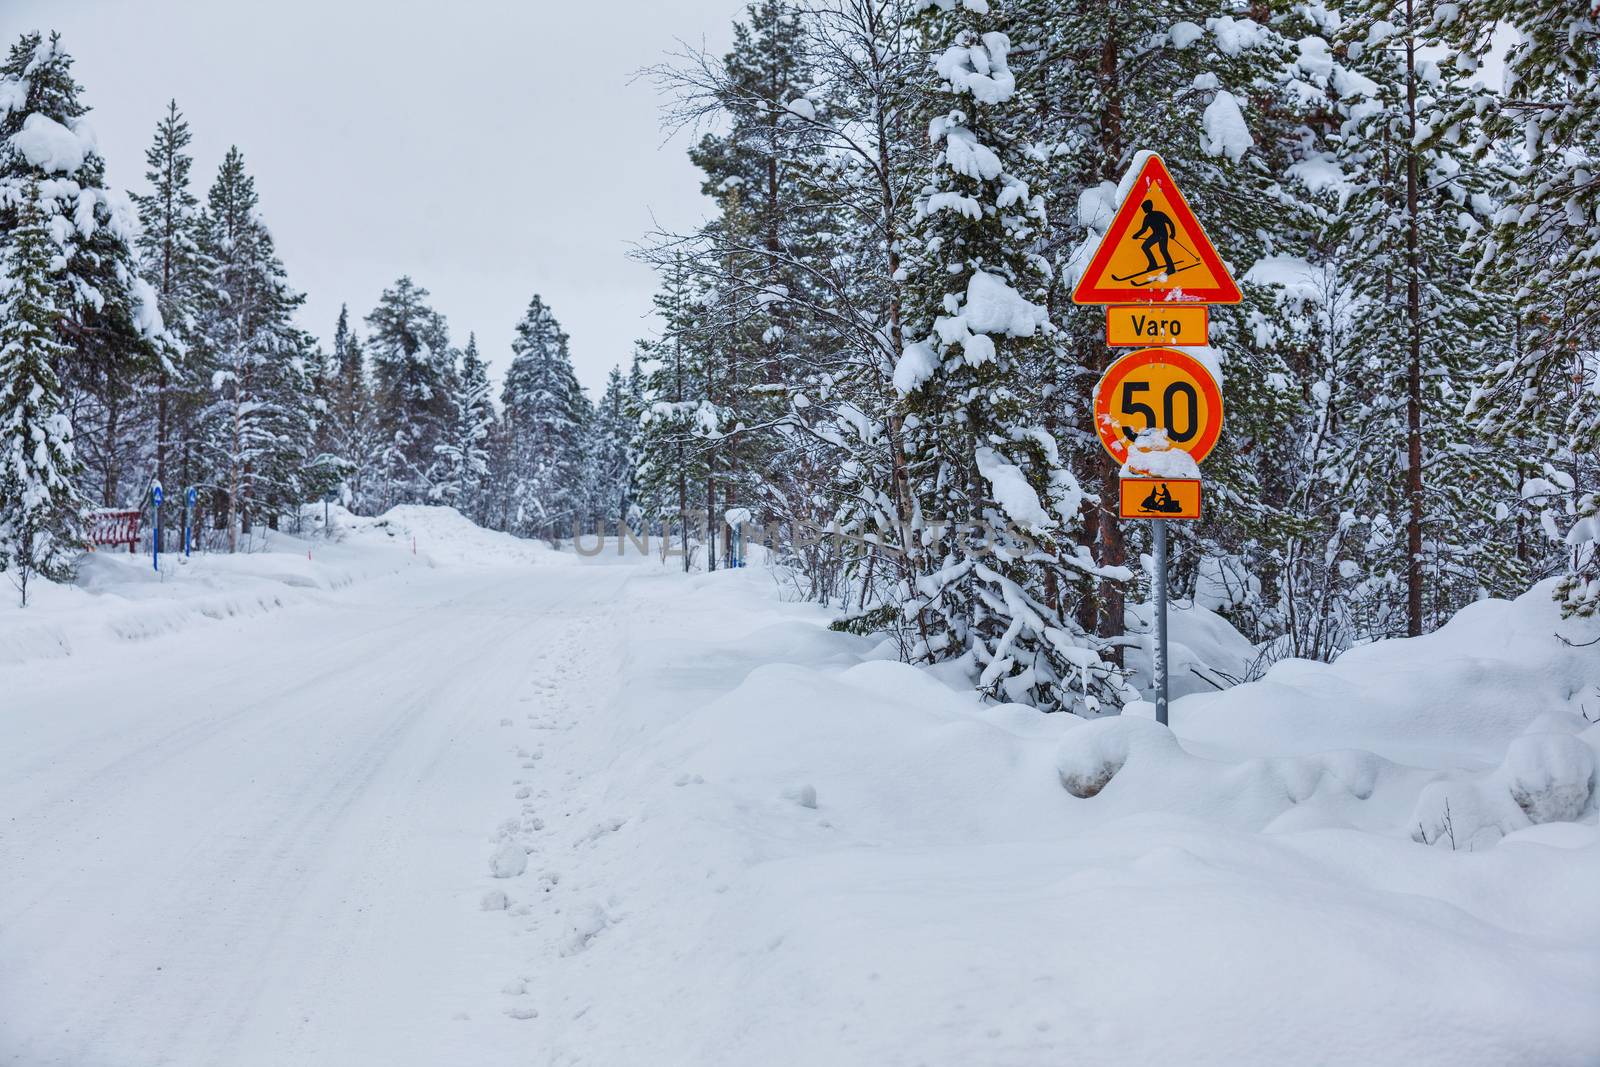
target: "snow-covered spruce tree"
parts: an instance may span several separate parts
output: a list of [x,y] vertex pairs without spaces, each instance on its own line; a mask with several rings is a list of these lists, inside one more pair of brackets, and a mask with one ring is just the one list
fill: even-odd
[[[691,516],[705,505],[694,489],[706,481],[704,455],[697,433],[701,422],[705,353],[697,324],[703,309],[702,296],[681,260],[675,260],[665,269],[654,303],[663,325],[662,336],[640,344],[642,381],[639,405],[638,456],[633,478],[642,508],[663,537],[675,537],[675,544],[685,545],[698,525]],[[687,571],[692,563],[686,552],[682,564]]]
[[1517,319],[1515,340],[1494,367],[1474,408],[1484,430],[1501,434],[1510,427],[1548,428],[1539,459],[1540,473],[1527,479],[1524,494],[1536,504],[1544,527],[1564,551],[1564,576],[1555,593],[1566,613],[1589,617],[1600,610],[1600,360],[1590,324],[1600,317],[1600,22],[1591,4],[1566,4],[1544,0],[1475,0],[1470,4],[1429,5],[1433,26],[1459,54],[1456,64],[1465,71],[1478,67],[1492,50],[1497,32],[1511,31],[1502,92],[1470,98],[1445,133],[1462,138],[1477,157],[1496,163],[1498,209],[1489,232],[1476,245],[1479,284],[1495,277],[1510,295]]
[[[786,408],[783,383],[795,357],[794,340],[811,332],[801,292],[815,287],[809,264],[823,255],[802,179],[817,136],[806,119],[816,114],[806,95],[810,85],[799,6],[787,0],[761,0],[746,7],[744,19],[734,24],[734,45],[719,64],[702,64],[695,99],[715,109],[726,125],[702,139],[689,156],[704,172],[703,192],[717,199],[722,215],[706,227],[697,266],[707,277],[713,297],[700,324],[717,356],[706,380],[719,418],[701,434],[708,467],[705,507],[714,517],[737,505],[762,511],[778,510],[789,494],[787,471],[775,454],[780,439],[769,430]],[[729,554],[732,530],[722,525],[721,557]]]
[[241,537],[259,519],[275,526],[280,513],[298,505],[307,491],[307,454],[313,431],[308,363],[312,347],[309,337],[292,325],[291,316],[304,297],[290,289],[270,233],[257,214],[258,197],[239,150],[231,147],[210,190],[202,224],[201,249],[209,264],[208,298],[202,311],[199,342],[212,372],[212,398],[202,416],[205,452],[221,498],[229,549],[237,552]]
[[[1250,284],[1245,269],[1262,254],[1296,254],[1315,219],[1282,176],[1302,135],[1284,76],[1296,53],[1273,26],[1199,0],[1130,4],[1102,0],[1065,4],[1041,0],[1017,0],[1006,9],[1019,29],[1012,66],[1032,105],[1018,118],[1026,137],[1048,161],[1030,188],[1045,199],[1052,222],[1038,250],[1052,272],[1042,301],[1068,337],[1053,340],[1060,357],[1039,363],[1040,421],[1056,437],[1081,482],[1095,491],[1081,535],[1099,563],[1116,568],[1137,555],[1143,528],[1121,522],[1116,513],[1117,469],[1101,451],[1087,408],[1094,381],[1119,353],[1105,344],[1103,311],[1072,306],[1069,295],[1116,206],[1118,185],[1140,151],[1158,151],[1243,286],[1247,303],[1238,309],[1213,308],[1211,335],[1229,399],[1230,430],[1207,466],[1212,487],[1205,530],[1175,530],[1175,542],[1206,535],[1210,549],[1238,552],[1273,535],[1279,513],[1269,482],[1274,472],[1262,443],[1281,439],[1296,406],[1280,352],[1255,342],[1255,326],[1272,320],[1273,294]],[[1083,579],[1060,595],[1072,601],[1082,624],[1113,640],[1124,631],[1126,589],[1120,581]],[[1178,546],[1180,564],[1203,546]],[[1271,12],[1257,4],[1249,12],[1264,20]]]
[[192,344],[198,325],[207,268],[199,249],[200,225],[199,201],[191,189],[192,158],[186,151],[193,137],[175,101],[171,101],[146,152],[148,193],[134,195],[142,227],[137,244],[144,276],[156,292],[166,332],[152,382],[154,475],[165,485],[193,485],[198,477],[196,420],[207,398],[207,370],[196,362],[202,347]]
[[59,318],[51,261],[60,253],[42,210],[39,190],[29,187],[0,258],[0,567],[10,572],[26,607],[30,577],[36,574],[55,579],[66,575],[81,543],[81,500],[74,481],[78,473],[64,391],[55,370],[66,356],[66,348],[58,339]]
[[486,367],[479,355],[474,333],[470,335],[463,354],[452,405],[453,417],[445,442],[435,447],[446,463],[443,479],[439,484],[441,498],[475,521],[482,522],[485,518],[483,483],[488,471],[489,443],[495,419]]
[[362,341],[350,326],[347,307],[342,305],[333,336],[327,417],[331,450],[341,463],[344,474],[345,498],[351,509],[366,512],[377,508],[384,494],[380,482],[385,441],[377,421],[375,406],[368,380]]
[[517,328],[512,345],[513,357],[503,381],[502,404],[509,440],[513,500],[511,529],[519,534],[557,539],[571,534],[583,506],[584,436],[590,405],[576,379],[568,349],[568,337],[541,298],[535,294]]
[[1044,574],[1095,569],[1070,540],[1083,498],[1076,481],[1062,464],[1054,439],[1037,422],[1026,371],[1051,328],[1044,307],[1031,301],[1048,283],[1033,249],[1046,222],[1043,201],[1029,189],[1030,172],[1036,164],[1017,128],[1028,102],[1016,93],[1005,20],[984,0],[946,0],[926,5],[917,23],[933,59],[926,125],[937,153],[914,222],[915,251],[909,257],[908,344],[895,369],[895,383],[906,398],[906,449],[915,513],[930,560],[904,610],[922,636],[917,659],[963,659],[981,690],[997,698],[1092,713],[1127,696],[1120,671],[1101,654],[1105,646],[1044,598]]
[[96,499],[114,505],[139,494],[143,482],[130,488],[126,483],[142,474],[142,452],[148,443],[135,415],[135,383],[157,360],[153,341],[164,332],[155,295],[139,273],[132,247],[139,226],[127,197],[107,187],[103,162],[85,117],[87,110],[58,35],[27,33],[12,46],[0,72],[0,245],[8,244],[27,211],[40,213],[58,248],[50,269],[60,337],[69,352],[56,368],[71,403],[78,452]]
[[1496,572],[1507,563],[1493,525],[1474,526],[1475,518],[1492,518],[1493,507],[1475,506],[1475,497],[1504,481],[1503,465],[1463,417],[1473,380],[1483,369],[1493,325],[1478,298],[1460,248],[1477,224],[1471,208],[1484,205],[1482,178],[1460,148],[1442,143],[1436,132],[1468,92],[1455,65],[1430,58],[1439,42],[1428,30],[1429,0],[1365,0],[1345,9],[1342,41],[1359,83],[1341,104],[1345,119],[1337,138],[1336,161],[1349,178],[1348,199],[1336,228],[1360,303],[1353,340],[1357,353],[1339,446],[1342,524],[1355,523],[1364,536],[1347,542],[1354,552],[1350,595],[1360,604],[1363,638],[1425,633],[1486,591],[1508,592]]
[[638,425],[637,414],[630,411],[628,384],[619,367],[614,367],[608,376],[605,392],[597,405],[588,435],[588,470],[587,507],[601,532],[625,522],[630,504]]
[[384,508],[396,503],[422,503],[431,500],[443,470],[436,446],[443,442],[451,419],[450,384],[454,363],[445,318],[427,304],[429,292],[404,276],[382,294],[377,307],[365,318],[370,331],[367,339],[378,425],[384,438],[383,469],[377,507]]

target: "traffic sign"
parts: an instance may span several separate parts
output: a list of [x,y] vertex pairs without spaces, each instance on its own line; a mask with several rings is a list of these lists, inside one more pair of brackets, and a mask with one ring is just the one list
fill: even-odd
[[1127,461],[1129,445],[1141,431],[1157,427],[1164,429],[1170,442],[1198,463],[1210,453],[1219,438],[1224,415],[1221,391],[1215,378],[1197,358],[1180,350],[1156,347],[1130,353],[1116,360],[1098,382],[1094,395],[1094,425],[1107,452],[1120,463]]
[[186,505],[191,508],[195,506],[197,498],[197,492],[195,487],[191,486],[186,491]]
[[1231,304],[1241,302],[1241,293],[1158,155],[1147,154],[1130,189],[1101,240],[1073,294],[1075,304],[1155,303],[1172,301]]
[[1107,306],[1106,311],[1106,342],[1109,347],[1141,347],[1153,345],[1203,345],[1208,343],[1208,311],[1206,305],[1169,303],[1160,305]]
[[1120,483],[1120,518],[1172,519],[1198,519],[1202,517],[1202,482],[1198,479],[1164,479],[1123,477]]

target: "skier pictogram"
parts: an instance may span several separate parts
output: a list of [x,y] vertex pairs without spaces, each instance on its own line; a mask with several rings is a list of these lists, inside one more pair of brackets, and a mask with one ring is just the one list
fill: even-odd
[[1237,303],[1241,297],[1238,289],[1159,157],[1151,153],[1135,157],[1132,179],[1124,179],[1125,194],[1073,293],[1076,303],[1147,303],[1174,301],[1198,303]]
[[1141,504],[1141,510],[1148,513],[1171,514],[1181,513],[1184,509],[1182,505],[1174,500],[1167,484],[1163,482],[1149,493]]
[[[1148,286],[1199,265],[1199,258],[1176,237],[1176,227],[1170,216],[1156,207],[1153,200],[1145,199],[1141,206],[1144,213],[1142,226],[1128,240],[1138,244],[1147,261],[1146,269],[1119,276],[1113,275],[1113,281],[1130,283],[1136,287]],[[1180,264],[1175,262],[1168,243],[1177,245],[1191,257]],[[1156,251],[1160,253],[1162,264],[1157,264]]]

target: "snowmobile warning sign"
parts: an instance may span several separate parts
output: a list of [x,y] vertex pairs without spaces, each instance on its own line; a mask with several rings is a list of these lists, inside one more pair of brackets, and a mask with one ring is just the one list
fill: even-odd
[[1120,483],[1120,517],[1131,519],[1201,519],[1201,481],[1197,479],[1149,479],[1124,477]]
[[1217,381],[1203,363],[1188,353],[1171,348],[1146,348],[1121,357],[1106,370],[1094,393],[1094,425],[1107,451],[1120,463],[1127,463],[1130,445],[1141,432],[1155,428],[1165,430],[1167,440],[1197,463],[1207,456],[1219,439],[1223,418],[1223,402]]
[[1122,304],[1173,301],[1228,304],[1240,302],[1242,295],[1158,155],[1147,155],[1128,193],[1099,244],[1073,294],[1075,304]]

